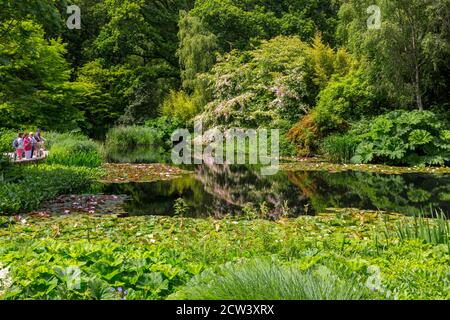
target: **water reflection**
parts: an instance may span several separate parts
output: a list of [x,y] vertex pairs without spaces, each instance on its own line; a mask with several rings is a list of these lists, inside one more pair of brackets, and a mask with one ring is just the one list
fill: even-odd
[[281,172],[273,176],[263,176],[258,169],[244,166],[216,166],[200,165],[193,169],[194,173],[175,180],[150,183],[113,184],[105,186],[105,193],[124,194],[131,196],[123,208],[131,215],[170,215],[174,213],[174,202],[181,197],[189,207],[191,215],[197,217],[212,215],[220,217],[226,214],[240,214],[245,207],[253,207],[258,209],[263,203],[271,217],[287,213],[292,216],[322,212],[327,208],[342,208],[377,209],[408,214],[417,214],[424,210],[429,211],[430,206],[441,209],[448,215],[450,211],[450,175],[410,174],[392,175],[358,172]]

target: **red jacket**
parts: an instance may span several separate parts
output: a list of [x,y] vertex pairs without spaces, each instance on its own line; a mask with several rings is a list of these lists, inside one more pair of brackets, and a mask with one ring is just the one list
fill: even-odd
[[24,150],[27,151],[31,151],[32,149],[32,143],[30,138],[25,138],[24,141]]

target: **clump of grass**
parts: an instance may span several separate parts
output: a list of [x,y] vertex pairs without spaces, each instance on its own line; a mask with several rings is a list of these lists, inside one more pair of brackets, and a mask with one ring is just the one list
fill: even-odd
[[342,278],[324,266],[310,270],[303,271],[293,266],[284,266],[278,262],[265,259],[255,259],[240,265],[226,264],[220,268],[218,273],[208,270],[193,278],[180,290],[169,297],[169,299],[218,300],[341,300],[363,299],[369,297],[370,290],[357,282],[355,278]]
[[391,238],[396,237],[402,241],[419,239],[427,243],[438,244],[445,244],[450,245],[450,229],[449,222],[442,210],[439,211],[435,210],[429,219],[422,214],[417,215],[412,218],[404,218],[395,224],[393,231],[386,227],[386,231],[385,233],[387,238]]
[[152,128],[141,126],[121,126],[113,128],[107,133],[105,145],[110,148],[130,149],[138,147],[149,147],[156,146],[162,144],[162,143],[157,131]]
[[103,156],[107,162],[157,162],[163,159],[165,145],[160,133],[153,128],[141,126],[123,126],[113,128],[107,133],[106,140],[102,150]]
[[47,147],[49,150],[49,155],[48,162],[51,164],[57,164],[69,166],[81,166],[94,168],[100,166],[102,161],[102,158],[100,153],[98,144],[92,140],[80,134],[72,134],[68,133],[62,134],[51,133],[47,138]]
[[345,134],[343,135],[332,135],[325,138],[321,145],[321,151],[327,160],[334,163],[349,163],[354,155],[358,144],[358,138],[350,134]]

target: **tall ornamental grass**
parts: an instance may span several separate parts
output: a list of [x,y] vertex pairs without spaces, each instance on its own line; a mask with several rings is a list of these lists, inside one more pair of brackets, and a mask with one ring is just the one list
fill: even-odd
[[147,147],[156,146],[162,143],[157,131],[152,128],[150,128],[143,126],[119,126],[111,129],[107,134],[106,139],[105,146],[109,148],[130,149],[137,147]]
[[113,128],[107,133],[106,140],[102,149],[104,159],[108,162],[130,162],[134,163],[143,162],[159,162],[163,161],[166,146],[166,142],[162,138],[162,134],[155,129],[144,126],[121,126]]
[[393,229],[386,226],[385,235],[387,239],[399,238],[401,241],[412,240],[418,240],[436,245],[441,244],[450,245],[450,224],[448,219],[445,215],[442,210],[438,211],[436,210],[431,213],[431,218],[426,217],[422,214],[417,215],[412,218],[406,217],[396,223]]
[[64,133],[65,134],[50,133],[45,136],[46,142],[46,146],[49,151],[48,163],[53,164],[57,164],[69,166],[81,166],[93,168],[100,166],[102,162],[102,157],[99,149],[99,145],[94,141],[80,134]]
[[346,134],[342,135],[332,135],[325,138],[321,145],[321,152],[325,157],[329,161],[335,163],[350,163],[352,158],[354,155],[359,142],[358,138],[350,134]]
[[356,279],[340,276],[326,267],[303,271],[293,266],[285,266],[273,261],[265,259],[255,259],[240,265],[225,264],[218,273],[208,270],[195,277],[183,288],[169,297],[169,299],[220,300],[341,300],[363,299],[368,297],[370,290],[362,284],[358,283]]

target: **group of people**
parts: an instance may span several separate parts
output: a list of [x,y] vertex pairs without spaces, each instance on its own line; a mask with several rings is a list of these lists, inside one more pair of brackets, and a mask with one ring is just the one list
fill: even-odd
[[45,139],[41,135],[40,129],[38,129],[35,135],[33,132],[27,133],[19,133],[17,138],[15,138],[13,142],[13,146],[15,149],[15,160],[21,161],[25,156],[25,159],[33,159],[34,157],[38,157],[42,156],[42,152],[44,149],[44,145]]

